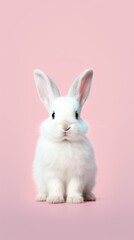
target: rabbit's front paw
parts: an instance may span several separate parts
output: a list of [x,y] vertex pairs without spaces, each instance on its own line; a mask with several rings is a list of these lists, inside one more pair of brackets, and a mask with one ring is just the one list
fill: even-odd
[[35,200],[38,201],[46,201],[46,197],[47,197],[45,193],[38,193],[36,196]]
[[70,203],[80,203],[84,202],[84,198],[80,195],[75,195],[73,196],[68,196],[67,198],[67,202]]
[[65,197],[56,195],[54,196],[48,196],[46,200],[48,203],[63,203],[64,202],[64,198]]

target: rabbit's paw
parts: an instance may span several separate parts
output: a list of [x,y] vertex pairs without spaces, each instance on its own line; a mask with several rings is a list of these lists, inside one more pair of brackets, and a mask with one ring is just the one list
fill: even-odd
[[70,203],[80,203],[84,202],[84,198],[80,195],[75,195],[73,196],[68,196],[67,198],[67,202]]
[[48,196],[46,200],[48,203],[63,203],[64,201],[64,197],[62,196],[57,195],[53,196]]
[[46,197],[47,197],[45,193],[38,193],[36,196],[35,200],[38,201],[46,201]]
[[88,201],[96,201],[96,197],[92,192],[88,192],[90,193],[85,194],[85,200]]

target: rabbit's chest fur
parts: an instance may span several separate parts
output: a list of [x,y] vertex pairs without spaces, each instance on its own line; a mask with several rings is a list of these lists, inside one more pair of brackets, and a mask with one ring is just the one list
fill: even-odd
[[48,178],[57,177],[66,182],[67,182],[74,176],[82,177],[85,179],[95,168],[94,153],[91,145],[88,140],[89,139],[84,138],[83,142],[72,142],[66,141],[54,143],[47,140],[41,139],[39,140],[37,148],[36,156],[34,164],[35,173],[34,173],[36,177],[40,177],[45,180],[46,182]]

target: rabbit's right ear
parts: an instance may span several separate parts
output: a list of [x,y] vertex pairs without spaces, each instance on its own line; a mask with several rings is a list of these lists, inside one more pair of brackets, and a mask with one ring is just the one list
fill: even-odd
[[58,88],[55,83],[51,80],[49,76],[42,71],[38,69],[35,69],[34,72],[34,77],[37,89],[38,94],[40,99],[46,107],[48,110],[53,100],[60,96],[60,93]]
[[85,71],[80,74],[72,84],[69,90],[68,95],[75,98],[79,103],[80,105],[80,109],[81,109],[87,98],[89,94],[92,80],[93,74],[93,70],[91,69],[86,69]]

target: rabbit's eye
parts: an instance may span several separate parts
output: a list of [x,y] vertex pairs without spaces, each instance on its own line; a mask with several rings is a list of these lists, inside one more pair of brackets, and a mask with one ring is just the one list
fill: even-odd
[[52,119],[55,119],[55,112],[53,112],[52,115]]
[[79,115],[77,111],[76,110],[75,115],[75,117],[78,121]]

